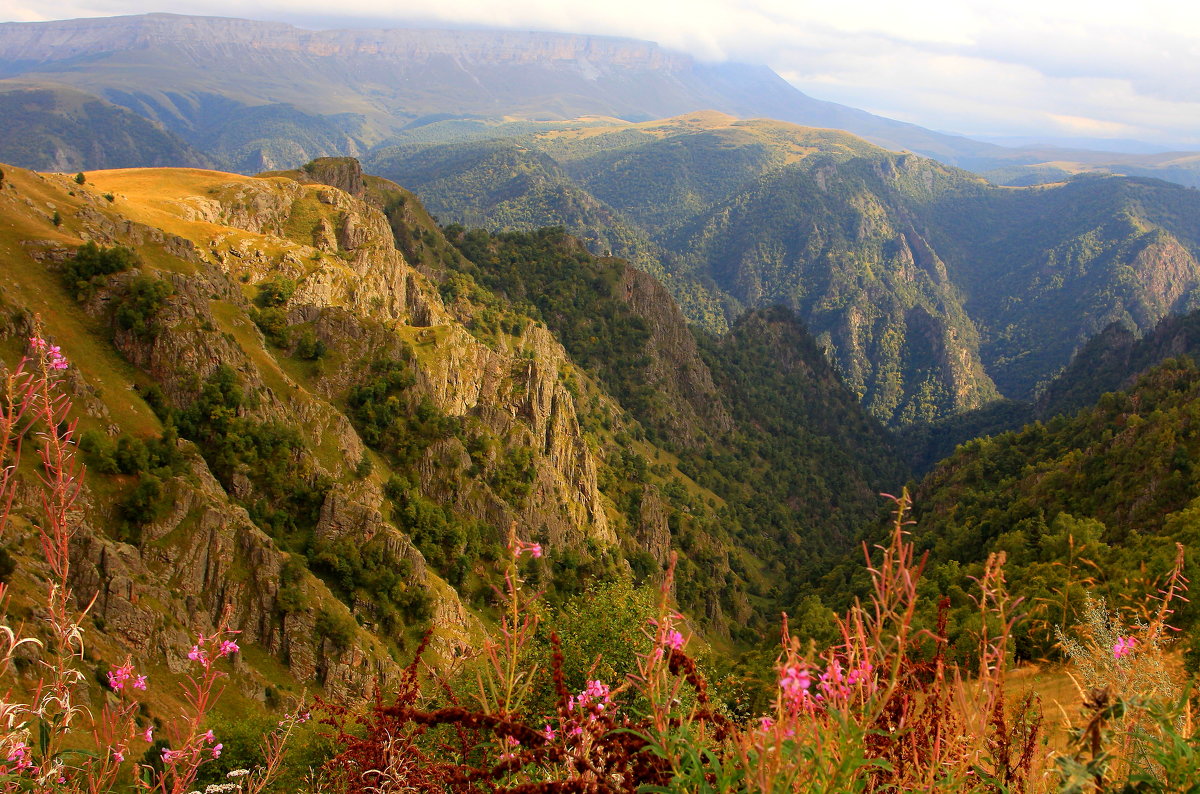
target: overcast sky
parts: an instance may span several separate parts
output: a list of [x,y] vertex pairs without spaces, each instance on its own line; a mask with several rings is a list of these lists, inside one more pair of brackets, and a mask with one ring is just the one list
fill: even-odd
[[970,135],[1136,139],[1171,148],[1200,149],[1200,3],[1181,0],[819,0],[617,0],[583,2],[547,0],[338,0],[339,18],[330,17],[328,0],[259,0],[255,7],[229,0],[0,0],[0,19],[25,21],[159,11],[282,20],[308,27],[401,26],[406,23],[483,26],[629,36],[652,40],[707,60],[729,59],[767,64],[808,94],[940,130]]

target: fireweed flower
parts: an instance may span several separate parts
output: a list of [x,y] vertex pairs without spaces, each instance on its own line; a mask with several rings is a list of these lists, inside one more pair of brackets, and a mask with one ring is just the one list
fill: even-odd
[[534,558],[540,558],[543,553],[540,543],[527,543],[523,541],[517,540],[513,552],[515,558],[520,558],[521,555],[527,552]]
[[14,763],[16,770],[20,771],[31,768],[33,765],[29,755],[29,748],[24,742],[18,741],[13,746],[7,758],[8,761]]
[[211,750],[212,758],[216,759],[216,758],[220,757],[223,748],[223,744],[217,743],[219,744],[214,745]]
[[148,726],[144,732],[142,737],[145,741],[149,743],[153,741],[153,733],[154,729],[153,726]]
[[50,345],[41,337],[34,336],[29,339],[30,346],[36,351],[43,353],[48,360],[49,368],[55,370],[65,370],[68,366],[67,359],[62,355],[60,346],[54,345]]
[[684,638],[681,632],[673,630],[667,633],[666,642],[667,646],[675,650],[680,650],[684,644]]
[[789,665],[783,669],[780,676],[779,687],[785,701],[790,708],[798,709],[810,702],[811,698],[808,692],[812,684],[813,679],[807,668],[799,665]]
[[219,656],[225,656],[238,652],[240,649],[236,642],[231,640],[224,640],[219,647]]
[[1136,648],[1137,642],[1135,638],[1131,636],[1129,637],[1120,637],[1113,647],[1113,652],[1114,658],[1119,659],[1130,653]]
[[124,688],[125,684],[132,680],[131,686],[136,689],[142,690],[146,689],[147,676],[143,675],[136,675],[132,664],[128,660],[125,664],[107,673],[108,683],[110,689],[114,691],[120,691]]

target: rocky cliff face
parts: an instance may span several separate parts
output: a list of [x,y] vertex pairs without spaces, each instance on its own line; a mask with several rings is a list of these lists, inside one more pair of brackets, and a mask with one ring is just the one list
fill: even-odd
[[[15,239],[0,240],[5,256],[21,265],[12,271],[3,298],[19,322],[7,332],[24,337],[33,312],[49,318],[47,331],[73,360],[72,389],[89,427],[108,437],[155,434],[160,425],[131,388],[159,387],[168,410],[187,411],[219,371],[231,372],[245,400],[234,415],[246,428],[286,428],[297,435],[285,462],[298,487],[320,495],[303,541],[311,549],[357,548],[385,570],[404,571],[403,591],[422,604],[434,630],[431,658],[449,659],[470,647],[481,629],[471,610],[394,521],[395,507],[384,494],[393,463],[368,448],[345,408],[348,392],[370,378],[373,362],[403,361],[413,377],[402,398],[414,410],[424,403],[462,429],[422,450],[414,469],[416,494],[452,514],[476,522],[488,544],[502,543],[510,524],[523,536],[586,554],[618,547],[610,504],[597,485],[601,459],[583,436],[574,397],[563,379],[572,366],[551,333],[536,324],[487,344],[467,330],[444,304],[438,290],[395,246],[394,230],[379,209],[367,202],[361,170],[326,163],[314,168],[307,185],[286,177],[250,179],[210,172],[97,172],[81,188],[63,176],[43,177],[7,167],[0,207],[20,227]],[[109,494],[129,487],[95,472],[75,549],[75,590],[84,602],[99,593],[94,613],[109,641],[148,656],[162,654],[179,670],[194,632],[211,631],[225,613],[244,639],[279,660],[296,687],[315,683],[334,693],[355,693],[395,671],[394,654],[406,643],[373,593],[340,591],[308,572],[304,551],[276,529],[264,532],[262,510],[272,499],[254,468],[215,463],[203,440],[178,442],[187,468],[162,480],[166,509],[142,527],[134,543],[117,540],[122,515]],[[80,241],[134,248],[139,266],[104,278],[71,316],[51,307],[71,304],[57,275]],[[155,333],[135,332],[112,319],[135,283],[166,281],[172,294],[155,309]],[[527,497],[515,496],[493,476],[467,476],[472,468],[493,472],[506,455],[529,450]],[[294,286],[272,314],[255,304],[258,285],[281,279]],[[279,674],[246,661],[245,694],[261,698]],[[281,348],[255,326],[281,316],[294,342]],[[324,351],[312,364],[296,357],[294,339],[302,332]],[[665,556],[659,530],[644,540],[656,558]]]
[[678,306],[662,284],[651,276],[627,265],[623,272],[619,293],[626,301],[634,313],[645,321],[650,332],[646,347],[649,364],[647,373],[648,379],[666,398],[667,409],[661,418],[673,440],[685,446],[697,444],[702,436],[719,437],[733,428],[733,422],[724,399],[713,382],[711,373],[701,357],[691,330]]

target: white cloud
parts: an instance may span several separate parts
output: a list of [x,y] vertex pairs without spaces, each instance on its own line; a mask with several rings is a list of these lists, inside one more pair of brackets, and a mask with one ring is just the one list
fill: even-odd
[[[831,3],[826,0],[614,0],[605,3],[552,0],[441,0],[436,4],[413,0],[341,0],[337,6],[341,19],[331,18],[326,0],[259,0],[252,16],[315,26],[385,25],[411,23],[486,26],[628,36],[652,40],[707,60],[732,59],[769,64],[807,93],[930,127],[969,134],[1137,136],[1162,144],[1200,146],[1200,4],[1166,0],[1010,0],[1002,4],[991,0],[853,0]],[[64,0],[52,6],[23,0],[0,0],[0,19],[23,20],[144,12],[141,0]],[[230,0],[162,0],[153,10],[247,17],[244,4]]]

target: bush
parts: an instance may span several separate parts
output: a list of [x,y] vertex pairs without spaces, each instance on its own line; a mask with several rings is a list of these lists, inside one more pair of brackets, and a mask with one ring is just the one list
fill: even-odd
[[104,474],[117,474],[120,470],[115,457],[115,449],[104,434],[94,430],[88,430],[81,435],[79,445],[84,454],[88,467],[92,471]]
[[314,627],[314,632],[317,639],[322,640],[327,640],[340,650],[345,650],[351,647],[357,628],[357,624],[349,614],[327,608],[323,608],[318,615]]
[[161,480],[152,475],[147,474],[142,476],[130,494],[118,504],[118,514],[122,522],[120,537],[124,542],[139,545],[141,541],[141,531],[144,526],[159,519],[165,511],[164,489]]
[[263,333],[269,343],[277,347],[284,348],[290,344],[290,334],[286,314],[282,309],[273,307],[261,309],[253,308],[250,312],[250,317]]
[[294,280],[278,275],[276,275],[258,284],[258,294],[254,302],[262,309],[282,307],[292,296],[298,286]]
[[315,331],[311,328],[304,328],[297,337],[295,355],[299,358],[306,360],[317,360],[324,356],[327,351],[325,343],[317,337]]
[[174,287],[164,280],[151,276],[142,275],[133,279],[117,304],[114,317],[120,327],[131,332],[140,339],[151,339],[159,333],[158,316],[170,296],[174,294]]
[[63,272],[63,277],[69,293],[77,300],[89,298],[104,282],[104,276],[127,270],[141,264],[136,253],[131,249],[120,246],[105,248],[98,246],[94,241],[89,241],[78,248],[74,257],[66,262]]
[[285,615],[303,611],[308,605],[308,599],[302,585],[303,576],[307,569],[302,559],[294,555],[289,555],[282,566],[280,574],[280,586],[276,596],[276,608],[281,614]]

